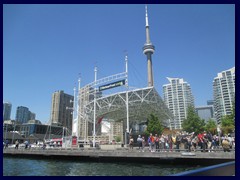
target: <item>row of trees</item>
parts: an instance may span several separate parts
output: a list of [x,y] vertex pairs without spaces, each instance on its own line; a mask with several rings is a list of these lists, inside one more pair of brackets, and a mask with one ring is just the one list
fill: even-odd
[[[195,111],[194,107],[190,106],[189,105],[187,112],[187,117],[183,122],[182,127],[184,131],[191,132],[195,132],[199,133],[205,130],[210,132],[213,134],[217,134],[217,126],[216,121],[215,121],[211,119],[206,123],[205,122],[202,118],[201,120],[200,118]],[[235,128],[235,108],[233,108],[232,112],[230,115],[226,115],[222,117],[220,127],[222,134],[226,134],[234,132]]]
[[[187,118],[183,120],[182,126],[182,130],[190,133],[193,132],[197,133],[201,133],[204,131],[208,131],[212,133],[213,134],[218,134],[217,130],[217,126],[218,126],[214,120],[210,119],[207,123],[197,115],[193,106],[189,106],[187,112]],[[228,115],[222,117],[220,126],[221,132],[222,134],[226,134],[231,133],[235,131],[235,108],[233,108],[232,113]],[[147,128],[145,132],[146,135],[149,135],[150,133],[157,134],[162,134],[164,128],[156,115],[151,114],[147,121]]]

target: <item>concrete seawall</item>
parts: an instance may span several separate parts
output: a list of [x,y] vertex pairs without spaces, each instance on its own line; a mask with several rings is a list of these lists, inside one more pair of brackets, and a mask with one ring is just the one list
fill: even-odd
[[95,149],[91,148],[87,149],[63,149],[59,148],[53,149],[18,149],[11,148],[2,150],[4,156],[33,158],[64,159],[82,161],[86,161],[109,162],[119,161],[132,162],[141,162],[159,163],[182,164],[195,164],[210,165],[227,162],[235,160],[235,151],[231,152],[197,152],[139,152],[136,150],[131,151],[125,149],[107,150]]

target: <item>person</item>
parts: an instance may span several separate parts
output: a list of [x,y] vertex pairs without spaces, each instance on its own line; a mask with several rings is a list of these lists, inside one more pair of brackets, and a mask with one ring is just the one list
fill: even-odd
[[168,137],[169,151],[170,152],[172,152],[173,147],[172,134],[169,134]]
[[142,138],[142,152],[144,152],[144,150],[146,143],[144,135]]
[[159,139],[160,139],[156,133],[155,136],[155,141],[156,151],[159,152]]
[[19,145],[19,141],[17,139],[15,142],[15,149],[18,149]]
[[233,145],[233,139],[230,133],[229,135],[228,133],[227,138],[230,144],[230,149],[232,149]]
[[208,139],[206,131],[204,131],[202,138],[203,136],[203,152],[206,152],[206,149],[208,149]]
[[129,141],[129,145],[130,149],[134,150],[133,149],[134,140],[132,136],[131,135]]
[[28,141],[25,141],[25,149],[27,149],[29,144]]
[[141,135],[138,135],[137,141],[139,149],[139,153],[141,148],[142,150],[142,140]]
[[7,139],[5,143],[5,148],[8,148],[9,141]]
[[46,147],[46,143],[44,141],[42,149],[45,149]]
[[160,152],[164,152],[165,150],[165,137],[163,133],[161,136],[160,134],[160,140],[159,138],[160,145],[159,143],[160,147]]
[[227,137],[228,136],[224,137],[222,141],[222,145],[224,152],[230,152],[230,143]]
[[154,138],[151,132],[149,137],[148,137],[149,151],[152,152],[153,152],[154,142]]
[[177,133],[176,140],[176,151],[179,152],[180,152],[179,148],[180,150],[180,146],[182,139],[182,135],[179,133]]
[[193,151],[195,152],[197,149],[198,139],[197,134],[196,136],[192,138],[191,145]]
[[205,131],[204,130],[204,133],[200,133],[197,135],[198,139],[198,145],[200,145],[202,153],[203,151],[204,153],[206,148],[205,143],[205,138],[204,140],[205,133],[204,135]]
[[187,141],[187,151],[190,152],[191,152],[192,140],[193,135],[189,135],[186,137]]

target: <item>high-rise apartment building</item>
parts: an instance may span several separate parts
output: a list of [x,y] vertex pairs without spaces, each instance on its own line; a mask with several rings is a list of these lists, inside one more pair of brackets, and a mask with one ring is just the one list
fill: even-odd
[[77,133],[80,139],[83,140],[85,140],[89,137],[87,136],[92,136],[93,128],[93,124],[92,122],[88,122],[87,119],[85,112],[86,110],[85,108],[87,103],[88,103],[94,99],[93,92],[94,90],[89,86],[85,86],[79,90],[79,92],[78,97],[79,95],[78,104],[79,104],[78,111],[79,114],[78,119],[79,117],[78,122]]
[[29,120],[36,120],[36,114],[30,111],[29,112]]
[[22,124],[23,123],[27,123],[29,119],[29,109],[26,107],[22,106],[18,106],[17,109],[16,114],[16,118],[15,116],[16,121]]
[[171,123],[170,127],[173,129],[182,129],[182,123],[185,118],[187,118],[187,110],[188,106],[194,106],[194,100],[191,89],[190,85],[182,79],[178,78],[166,78],[168,79],[170,83],[168,84],[163,85],[164,101],[166,105],[172,113],[174,116],[174,122]]
[[214,107],[216,119],[218,124],[220,124],[222,116],[227,115],[232,113],[232,109],[233,105],[235,102],[235,67],[232,68],[218,73],[217,77],[214,78],[213,83],[213,89],[214,103]]
[[12,106],[13,105],[9,102],[3,102],[3,120],[10,120]]
[[71,130],[72,130],[72,118],[73,114],[72,112],[74,96],[64,93],[64,91],[57,91],[53,93],[52,97],[51,116],[51,124],[55,125],[59,125],[65,127],[66,127]]

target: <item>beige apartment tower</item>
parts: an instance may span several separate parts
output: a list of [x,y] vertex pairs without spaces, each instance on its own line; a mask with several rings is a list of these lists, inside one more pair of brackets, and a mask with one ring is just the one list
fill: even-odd
[[70,130],[72,130],[72,117],[73,101],[74,97],[71,95],[64,93],[64,91],[60,90],[62,91],[57,91],[52,94],[52,98],[51,113],[51,124],[53,125],[57,125],[61,126],[66,127]]

